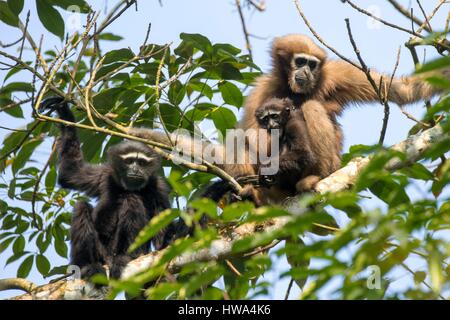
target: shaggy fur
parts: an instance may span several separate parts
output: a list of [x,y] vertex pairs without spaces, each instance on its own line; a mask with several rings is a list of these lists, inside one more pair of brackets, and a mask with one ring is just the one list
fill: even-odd
[[[258,128],[258,123],[254,112],[270,98],[289,98],[293,100],[296,107],[302,109],[311,141],[311,147],[318,160],[319,171],[328,175],[339,168],[343,136],[340,126],[336,120],[346,105],[354,103],[372,102],[378,101],[378,97],[363,72],[347,62],[340,60],[328,60],[325,51],[314,43],[310,38],[304,35],[294,34],[274,39],[272,47],[272,72],[258,78],[255,87],[247,98],[244,108],[244,115],[238,126],[244,129],[253,128]],[[394,78],[388,96],[389,100],[400,105],[416,102],[422,99],[427,99],[441,92],[418,77],[404,77],[402,78]],[[296,54],[305,54],[313,56],[319,59],[320,63],[317,70],[317,78],[313,81],[317,84],[311,88],[300,88],[292,80],[293,67],[292,60]],[[380,77],[387,84],[390,80],[390,76],[371,71],[375,83],[380,83]],[[448,72],[444,74],[448,76]]]
[[[119,278],[123,267],[131,260],[150,251],[150,243],[142,246],[130,254],[126,251],[139,233],[149,221],[153,217],[170,206],[168,187],[161,177],[155,174],[160,168],[160,160],[158,155],[144,144],[132,142],[123,142],[113,147],[108,150],[108,162],[100,165],[92,165],[85,162],[81,150],[75,127],[60,125],[61,134],[59,139],[58,150],[60,161],[58,176],[58,181],[63,188],[84,192],[87,196],[98,199],[95,209],[86,201],[80,201],[75,205],[71,228],[71,263],[80,266],[82,277],[87,278],[97,273],[104,273],[103,265],[107,264],[110,268],[110,277]],[[143,167],[145,174],[143,186],[135,190],[130,190],[123,177],[125,173],[120,156],[130,152],[140,152],[153,159],[150,163]],[[50,98],[43,102],[41,109],[47,108],[56,110],[60,118],[71,122],[75,121],[74,116],[66,103],[60,98]],[[165,229],[151,240],[157,250],[165,246]]]
[[[315,178],[311,177],[321,177],[329,172],[324,172],[311,146],[311,141],[302,109],[294,109],[291,99],[286,99],[271,98],[256,110],[255,115],[259,122],[260,128],[268,130],[269,135],[271,129],[263,120],[263,116],[269,114],[275,114],[279,115],[273,120],[278,123],[277,128],[281,131],[279,144],[280,148],[280,152],[278,156],[279,169],[277,173],[274,177],[267,177],[267,179],[274,180],[274,184],[265,193],[272,193],[285,192],[289,195],[294,195],[299,191],[303,191],[305,182]],[[297,186],[301,186],[301,190],[297,190]]]

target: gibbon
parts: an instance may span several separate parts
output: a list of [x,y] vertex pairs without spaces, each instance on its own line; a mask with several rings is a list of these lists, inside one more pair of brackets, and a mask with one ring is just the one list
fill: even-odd
[[[119,278],[122,270],[129,261],[150,251],[150,243],[143,245],[130,254],[127,250],[138,234],[152,218],[164,210],[170,208],[169,189],[166,182],[157,174],[161,167],[161,159],[154,151],[143,143],[131,141],[125,141],[115,145],[108,149],[108,163],[93,165],[85,162],[81,151],[76,129],[70,126],[60,125],[61,134],[58,149],[59,160],[58,181],[61,187],[83,192],[89,197],[98,199],[95,208],[86,201],[78,201],[75,206],[73,214],[70,232],[71,240],[71,263],[80,267],[82,278],[89,278],[96,273],[105,273],[104,264],[109,265],[111,278]],[[43,101],[40,107],[41,111],[47,110],[56,111],[61,119],[74,122],[75,118],[67,103],[60,97],[52,97]],[[166,232],[163,228],[151,241],[156,249],[160,249],[168,245]]]
[[[272,68],[271,72],[258,78],[254,88],[247,98],[244,107],[243,117],[238,126],[244,129],[255,129],[259,127],[258,121],[255,117],[255,111],[266,101],[271,98],[291,98],[296,108],[302,108],[311,140],[311,145],[315,154],[328,154],[332,149],[333,157],[326,157],[326,164],[319,159],[318,165],[325,167],[330,173],[339,168],[343,136],[342,131],[337,119],[345,107],[350,104],[378,101],[378,96],[369,82],[365,73],[344,60],[328,60],[325,51],[314,43],[312,39],[304,35],[292,34],[274,39],[272,47]],[[381,86],[382,93],[392,102],[403,105],[430,98],[442,91],[427,83],[420,77],[413,76],[393,79],[390,91],[386,92],[390,80],[390,76],[370,71],[375,83],[379,84],[382,76],[385,86]],[[448,78],[450,75],[447,70],[445,74]]]

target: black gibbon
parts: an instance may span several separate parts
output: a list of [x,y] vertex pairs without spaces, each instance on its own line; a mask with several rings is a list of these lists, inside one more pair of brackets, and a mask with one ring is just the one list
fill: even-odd
[[[83,192],[89,197],[97,199],[97,204],[94,209],[87,201],[80,201],[76,203],[73,214],[70,233],[71,239],[71,263],[80,267],[82,278],[88,278],[97,273],[105,273],[104,264],[109,265],[111,278],[119,278],[122,270],[129,261],[141,255],[148,253],[150,249],[150,243],[142,246],[130,254],[127,251],[139,232],[151,219],[162,211],[170,207],[169,194],[169,189],[162,177],[158,175],[161,165],[161,159],[152,149],[142,143],[130,141],[125,141],[111,147],[107,151],[108,160],[105,164],[92,165],[84,161],[76,130],[73,126],[60,125],[61,132],[58,143],[59,164],[58,181],[61,187]],[[42,102],[39,110],[55,110],[61,119],[74,122],[75,118],[67,103],[61,97],[52,97]],[[165,230],[161,230],[151,241],[157,250],[167,245]]]

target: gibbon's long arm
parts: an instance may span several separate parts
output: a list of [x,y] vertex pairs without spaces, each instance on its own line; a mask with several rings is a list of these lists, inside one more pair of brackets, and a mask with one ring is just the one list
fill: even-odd
[[177,150],[177,152],[183,152],[182,156],[190,156],[196,159],[202,159],[217,166],[235,178],[254,175],[256,174],[254,165],[250,163],[249,151],[249,145],[245,146],[244,150],[239,150],[239,152],[243,152],[244,163],[242,163],[235,161],[236,154],[226,155],[227,148],[222,144],[214,144],[204,140],[182,134],[170,133],[170,141],[166,133],[156,131],[151,129],[143,128],[129,128],[128,133],[144,139],[148,139],[157,142],[165,144],[169,146],[173,145]]
[[142,138],[165,144],[170,147],[171,146],[175,147],[179,150],[186,152],[185,156],[192,156],[199,159],[204,159],[207,161],[212,162],[208,155],[203,152],[206,148],[210,148],[215,156],[214,159],[218,162],[219,166],[224,163],[225,156],[224,153],[225,150],[223,145],[210,143],[206,141],[181,134],[173,133],[169,133],[170,139],[166,133],[146,128],[129,128],[128,134]]
[[[350,103],[378,101],[378,97],[374,89],[368,80],[365,73],[347,62],[338,60],[336,61],[327,61],[324,66],[322,71],[323,81],[319,93],[325,101],[335,100],[339,105],[343,106]],[[383,96],[387,96],[389,101],[402,105],[413,103],[421,100],[428,99],[442,92],[438,88],[434,87],[425,81],[425,77],[421,76],[413,76],[397,78],[393,79],[390,89],[389,84],[391,79],[391,75],[384,75],[372,70],[370,73],[375,83],[379,86],[381,77],[383,77],[383,81],[381,87],[381,92]],[[445,69],[441,75],[450,78],[450,71]]]
[[[110,173],[104,165],[91,165],[85,162],[80,146],[80,143],[75,128],[61,124],[60,127],[61,134],[58,143],[59,166],[58,175],[58,181],[61,187],[84,192],[91,197],[99,197],[100,184],[103,180],[103,176]],[[40,108],[42,110],[50,108],[55,110],[60,118],[67,121],[75,122],[75,118],[67,103],[61,97],[45,99]]]

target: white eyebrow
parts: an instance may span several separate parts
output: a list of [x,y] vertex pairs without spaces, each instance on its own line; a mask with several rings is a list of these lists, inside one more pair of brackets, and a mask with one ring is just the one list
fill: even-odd
[[294,54],[293,57],[295,59],[300,57],[305,58],[309,60],[313,60],[319,62],[321,62],[319,61],[321,60],[316,57],[315,56],[303,53],[296,53],[298,54]]
[[139,159],[143,159],[149,162],[153,160],[155,158],[147,156],[145,154],[138,152],[132,152],[119,156],[123,159],[134,158]]

